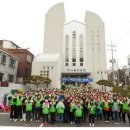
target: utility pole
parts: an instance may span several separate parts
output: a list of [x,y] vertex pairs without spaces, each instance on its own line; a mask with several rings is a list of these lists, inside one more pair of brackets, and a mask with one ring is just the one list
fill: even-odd
[[114,75],[114,65],[116,62],[116,60],[114,58],[113,53],[116,52],[116,48],[115,50],[116,45],[113,44],[112,41],[111,39],[111,44],[107,46],[111,48],[106,50],[110,51],[109,50],[111,51],[111,56],[112,56],[110,60],[109,61],[111,64],[112,62],[112,78],[113,84],[115,82]]

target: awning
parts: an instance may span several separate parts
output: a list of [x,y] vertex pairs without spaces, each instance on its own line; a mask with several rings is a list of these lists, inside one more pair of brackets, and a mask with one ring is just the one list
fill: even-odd
[[93,78],[86,78],[82,77],[84,78],[74,77],[63,77],[62,76],[61,81],[68,82],[84,82],[82,83],[89,82],[93,82]]

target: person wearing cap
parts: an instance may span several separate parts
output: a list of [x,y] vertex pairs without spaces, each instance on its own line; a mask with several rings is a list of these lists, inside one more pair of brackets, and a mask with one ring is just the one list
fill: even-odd
[[37,95],[35,99],[34,98],[35,111],[35,118],[36,122],[39,122],[40,120],[41,111],[42,105],[42,101],[40,97],[40,95]]
[[119,104],[117,100],[117,97],[114,96],[113,98],[112,111],[113,111],[115,124],[119,124],[119,119],[118,114],[120,107],[119,109]]
[[129,127],[130,125],[130,101],[128,104],[128,111],[127,115],[129,123]]
[[124,97],[122,105],[122,119],[125,124],[126,122],[126,113],[128,112],[129,106],[126,98]]
[[122,100],[123,100],[121,96],[119,96],[117,101],[119,105],[118,118],[119,116],[120,123],[122,119]]
[[96,103],[97,115],[97,123],[100,123],[102,119],[103,111],[103,105],[101,99],[99,97],[99,99]]
[[16,116],[17,116],[15,121],[17,121],[20,115],[20,121],[23,121],[22,116],[22,108],[23,102],[22,104],[23,98],[22,94],[23,93],[19,92],[16,98]]
[[26,122],[28,122],[32,121],[32,115],[31,117],[32,113],[33,105],[33,100],[32,102],[31,98],[29,98],[25,101],[26,105]]
[[81,125],[81,121],[83,114],[83,108],[79,101],[78,101],[76,106],[75,104],[75,112],[74,112],[76,120],[77,126],[80,126]]
[[49,104],[48,100],[45,100],[45,103],[44,101],[42,107],[43,121],[43,125],[47,125],[48,124],[48,120],[49,110]]
[[70,103],[70,118],[71,124],[74,124],[75,120],[74,112],[75,110],[75,103],[74,98]]
[[70,102],[68,102],[68,98],[65,96],[64,95],[63,102],[65,106],[64,113],[63,118],[64,116],[64,123],[67,123],[68,125],[69,121],[69,113],[70,115],[69,110],[69,106]]
[[63,118],[65,106],[62,100],[61,100],[57,103],[56,107],[58,115],[58,122],[62,122],[63,124]]
[[95,118],[96,112],[96,108],[95,103],[91,100],[89,104],[88,103],[89,116],[89,126],[93,126],[94,128]]
[[105,98],[105,100],[103,102],[103,108],[105,121],[107,124],[109,122],[110,112],[110,106],[109,102],[107,98]]
[[17,92],[15,92],[13,96],[12,93],[8,98],[10,106],[11,106],[10,115],[10,120],[15,120],[16,118],[16,102],[15,101],[17,96]]
[[56,103],[52,97],[52,99],[50,103],[50,124],[54,124],[55,122],[56,109]]

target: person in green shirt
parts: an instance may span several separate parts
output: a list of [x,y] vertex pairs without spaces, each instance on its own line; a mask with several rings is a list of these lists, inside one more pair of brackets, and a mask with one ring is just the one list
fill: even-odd
[[15,120],[16,118],[16,105],[15,101],[17,96],[17,92],[15,92],[14,95],[9,95],[8,99],[9,101],[9,105],[11,106],[10,115],[10,120]]
[[75,101],[73,99],[72,102],[70,104],[70,118],[71,124],[74,124],[74,119],[75,119],[74,115],[75,105]]
[[126,113],[128,112],[129,106],[126,98],[123,99],[122,108],[122,119],[125,124],[126,122]]
[[62,100],[63,99],[59,100],[59,101],[56,106],[57,111],[58,115],[58,122],[62,122],[63,124],[63,118],[65,106]]
[[76,122],[79,127],[81,125],[81,121],[83,114],[83,108],[80,102],[81,101],[78,101],[76,106],[75,107],[75,112]]
[[55,119],[56,109],[56,102],[55,104],[54,99],[53,97],[50,103],[50,124],[54,124],[55,123]]
[[35,110],[35,118],[36,122],[39,122],[40,120],[41,113],[42,105],[43,103],[41,98],[39,94],[34,100]]
[[45,101],[42,106],[42,110],[43,118],[43,125],[47,125],[48,124],[48,120],[49,110],[49,104],[48,100],[45,100]]
[[17,97],[16,98],[16,114],[17,116],[15,121],[17,121],[20,115],[20,121],[23,121],[22,116],[22,108],[23,102],[22,104],[23,99],[22,92],[19,92]]
[[96,107],[94,102],[92,101],[90,101],[89,105],[88,103],[89,116],[89,126],[93,126],[94,128],[95,119],[96,111]]
[[31,118],[33,106],[33,100],[32,102],[31,98],[27,98],[29,99],[25,101],[26,103],[26,121],[29,122],[31,121],[32,117]]

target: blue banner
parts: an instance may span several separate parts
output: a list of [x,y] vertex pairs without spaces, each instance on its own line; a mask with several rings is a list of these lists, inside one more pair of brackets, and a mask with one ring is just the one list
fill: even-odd
[[93,78],[86,78],[72,77],[63,77],[62,76],[61,81],[72,82],[85,82],[83,83],[88,82],[93,82]]

